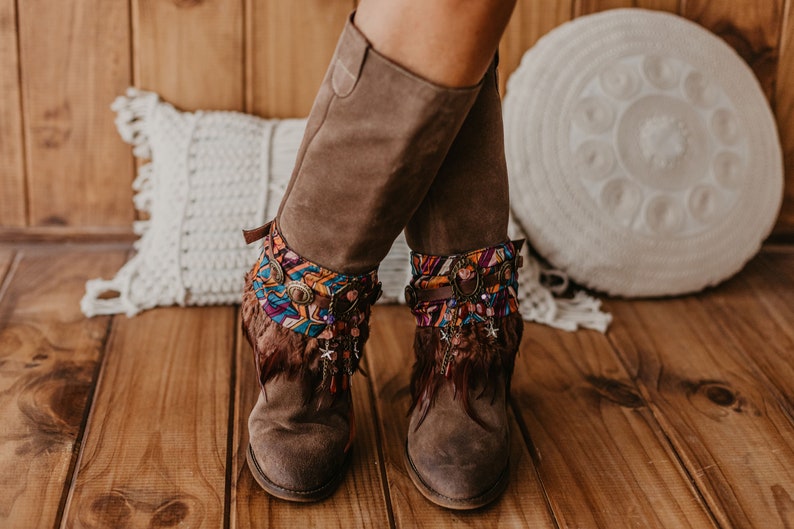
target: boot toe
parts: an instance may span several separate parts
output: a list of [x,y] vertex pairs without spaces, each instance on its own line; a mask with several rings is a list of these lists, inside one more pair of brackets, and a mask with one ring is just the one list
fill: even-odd
[[330,495],[342,479],[349,455],[347,450],[350,434],[347,410],[350,403],[345,398],[329,408],[324,408],[322,413],[315,413],[315,405],[288,408],[282,401],[293,402],[302,396],[289,394],[298,392],[299,383],[279,379],[268,386],[270,399],[261,394],[249,418],[249,446],[248,461],[255,478],[264,489],[277,497],[294,501],[315,501]]
[[460,418],[456,420],[435,420],[431,428],[425,423],[409,435],[405,450],[406,461],[409,473],[423,494],[436,503],[452,509],[471,509],[480,507],[494,500],[504,489],[507,483],[509,450],[508,430],[500,427],[494,431],[487,431],[473,421]]
[[328,441],[328,436],[320,437],[315,434],[310,436],[291,431],[288,435],[279,435],[264,439],[260,438],[250,444],[250,457],[254,464],[253,473],[267,482],[266,490],[279,489],[282,493],[274,495],[281,497],[288,495],[290,500],[295,496],[306,496],[308,500],[327,489],[327,493],[333,492],[332,486],[341,479],[347,457],[342,444],[330,442],[325,446],[318,448],[322,441]]

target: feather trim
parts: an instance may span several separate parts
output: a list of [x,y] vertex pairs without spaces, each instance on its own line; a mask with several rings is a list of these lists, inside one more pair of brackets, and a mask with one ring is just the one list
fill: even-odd
[[409,415],[418,407],[421,415],[416,427],[420,426],[434,402],[437,392],[441,385],[449,383],[453,385],[454,398],[460,402],[467,415],[480,425],[486,427],[472,408],[470,399],[487,398],[489,393],[491,398],[495,397],[494,385],[501,374],[506,384],[506,393],[509,393],[511,378],[519,345],[523,332],[523,321],[520,314],[514,313],[497,320],[499,332],[495,339],[488,336],[485,322],[463,326],[459,333],[460,343],[456,346],[451,368],[446,376],[440,372],[445,354],[446,345],[441,338],[441,327],[417,327],[414,342],[415,361],[410,386],[412,400]]
[[[289,379],[301,379],[319,390],[333,385],[335,392],[334,397],[349,390],[348,375],[341,370],[335,375],[323,372],[319,340],[300,334],[276,323],[268,317],[257,298],[252,286],[252,282],[256,272],[256,266],[246,276],[246,282],[241,307],[242,330],[252,347],[260,385],[264,391],[268,381],[279,376],[285,376]],[[360,342],[363,346],[369,335],[369,326],[365,321],[360,327]]]

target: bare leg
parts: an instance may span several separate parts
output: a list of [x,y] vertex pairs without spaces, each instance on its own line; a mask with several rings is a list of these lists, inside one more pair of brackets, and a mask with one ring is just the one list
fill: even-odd
[[373,44],[375,49],[410,70],[436,83],[447,86],[468,86],[479,82],[488,68],[515,5],[515,0],[361,0],[355,18],[355,23]]

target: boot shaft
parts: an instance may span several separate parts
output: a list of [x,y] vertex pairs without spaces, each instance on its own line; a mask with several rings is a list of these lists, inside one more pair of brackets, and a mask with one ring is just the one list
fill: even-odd
[[424,197],[482,86],[463,88],[446,88],[422,79],[379,54],[349,20],[341,37],[329,69],[311,112],[296,166],[278,214],[279,224],[289,245],[306,258],[339,272],[354,273],[371,269],[381,261]]

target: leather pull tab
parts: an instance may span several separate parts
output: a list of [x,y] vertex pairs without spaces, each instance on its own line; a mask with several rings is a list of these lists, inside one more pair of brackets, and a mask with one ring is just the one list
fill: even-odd
[[269,221],[268,223],[256,228],[248,230],[243,230],[243,234],[246,244],[250,244],[263,238],[269,233],[271,224]]
[[523,257],[520,253],[526,241],[525,239],[510,241],[513,243],[516,255],[515,260],[516,264],[516,268],[522,268],[524,263]]

